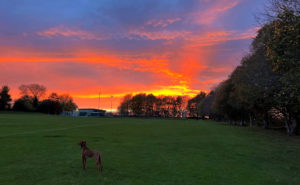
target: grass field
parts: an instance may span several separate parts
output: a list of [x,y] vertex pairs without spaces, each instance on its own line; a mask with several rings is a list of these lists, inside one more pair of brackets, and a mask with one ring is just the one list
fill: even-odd
[[[256,128],[249,128],[230,126],[210,121],[154,119],[88,118],[79,118],[52,116],[37,114],[24,114],[0,113],[0,184],[9,185],[32,185],[36,184],[47,185],[69,185],[73,184],[92,185],[100,184],[123,185],[187,185],[191,184],[200,185],[293,185],[300,185],[300,137],[288,137],[281,133],[273,131],[266,131]],[[83,139],[87,141],[88,147],[102,151],[104,170],[102,175],[98,175],[96,165],[92,159],[87,160],[87,170],[81,170],[81,158],[80,148],[76,143]]]

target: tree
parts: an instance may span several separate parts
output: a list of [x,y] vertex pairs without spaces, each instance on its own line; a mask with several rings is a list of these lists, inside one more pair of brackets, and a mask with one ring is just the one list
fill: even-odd
[[130,107],[132,95],[130,94],[126,95],[123,98],[122,103],[121,101],[119,108],[118,106],[118,110],[120,114],[120,115],[125,116],[129,116],[130,114]]
[[197,105],[206,97],[206,93],[205,92],[201,92],[193,98],[188,101],[187,109],[189,113],[189,116],[192,117],[199,117],[197,109]]
[[236,101],[240,104],[243,111],[243,120],[249,120],[250,125],[253,125],[253,121],[255,114],[257,118],[262,117],[265,129],[269,127],[268,111],[277,106],[274,100],[275,95],[279,90],[281,85],[279,79],[279,74],[273,72],[270,63],[260,50],[257,50],[256,52],[244,57],[241,62],[241,66],[237,67],[235,71],[230,76],[234,85],[234,96],[236,97]]
[[269,0],[268,4],[266,4],[263,15],[262,17],[266,19],[267,22],[271,22],[277,18],[279,14],[286,10],[290,10],[294,12],[296,16],[297,15],[300,15],[300,4],[299,0]]
[[231,79],[230,78],[219,84],[215,91],[215,98],[212,104],[212,107],[214,111],[218,114],[218,119],[227,120],[231,123],[239,120],[240,118],[240,110],[238,104],[235,100],[233,92],[234,92],[234,85]]
[[21,111],[28,112],[36,111],[36,109],[33,105],[33,99],[31,97],[27,96],[24,96],[18,99],[14,102],[13,110],[17,111]]
[[270,39],[266,43],[266,55],[270,58],[273,70],[281,74],[280,80],[283,86],[281,90],[277,96],[277,101],[280,105],[282,112],[285,116],[287,132],[290,135],[295,133],[299,124],[300,120],[300,81],[297,79],[300,79],[300,22],[299,9],[293,9],[286,6],[281,6],[280,12],[279,10],[277,17],[271,22],[272,30],[270,35]]
[[300,83],[299,79],[300,77],[300,52],[299,54],[300,46],[300,0],[271,0],[271,2],[265,11],[266,11],[265,15],[267,22],[259,31],[259,35],[264,32],[265,36],[254,40],[259,40],[264,51],[265,49],[265,54],[269,59],[270,64],[272,65],[272,69],[280,75],[280,79],[281,87],[279,93],[278,91],[274,100],[277,105],[277,109],[284,115],[285,121],[285,126],[289,135],[296,133],[300,120],[299,116],[300,114],[300,91],[299,93]]
[[59,98],[59,103],[61,104],[63,112],[64,111],[71,111],[75,110],[78,106],[73,102],[73,98],[67,94],[62,94],[64,95],[60,95]]
[[154,116],[155,106],[157,100],[155,96],[152,94],[148,94],[150,95],[147,95],[145,100],[146,102],[145,101],[146,105],[146,116],[150,117]]
[[272,22],[272,31],[269,39],[266,43],[267,55],[271,60],[273,66],[273,70],[279,72],[283,74],[291,72],[295,72],[299,68],[300,64],[300,55],[299,51],[300,47],[300,37],[299,33],[300,29],[300,16],[296,16],[292,10],[286,10],[279,14],[277,19]]
[[214,116],[214,114],[212,108],[212,104],[214,100],[215,96],[215,92],[213,91],[211,91],[201,102],[197,104],[197,111],[198,115],[203,118],[204,120],[205,116],[209,116],[209,118],[213,118]]
[[139,116],[145,116],[146,110],[146,94],[137,94],[139,95],[135,95],[131,100],[131,102],[130,107],[134,115]]
[[158,117],[163,117],[164,113],[164,107],[163,98],[165,97],[161,96],[157,96],[159,97],[156,97],[155,108],[155,116]]
[[178,96],[177,98],[173,100],[173,106],[172,104],[173,108],[173,112],[172,110],[173,117],[180,117],[182,116],[182,112],[184,107],[183,106],[183,101],[184,103],[183,98],[182,96]]
[[58,95],[57,93],[51,93],[49,97],[48,98],[40,102],[38,107],[38,111],[43,113],[52,114],[59,114],[63,112],[64,111],[72,111],[77,108],[77,106],[73,101],[72,97],[66,94],[62,95]]
[[174,100],[174,98],[170,96],[164,96],[163,98],[162,96],[161,103],[161,116],[164,117],[169,118],[167,117],[172,117],[172,107]]
[[9,90],[8,86],[3,86],[1,91],[0,94],[0,110],[9,110],[11,105],[10,106],[10,102],[12,101],[10,94],[9,96]]
[[36,107],[38,106],[39,99],[45,95],[46,91],[46,87],[42,86],[44,85],[34,84],[30,84],[28,85],[21,85],[19,88],[19,89],[21,93],[21,95],[26,96],[32,97],[33,101],[33,106]]
[[63,111],[62,108],[61,103],[60,105],[59,101],[49,100],[51,99],[46,99],[40,102],[37,110],[42,113],[51,114],[59,114]]

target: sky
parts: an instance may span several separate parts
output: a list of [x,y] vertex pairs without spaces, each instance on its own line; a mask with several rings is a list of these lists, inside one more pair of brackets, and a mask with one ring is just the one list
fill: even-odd
[[265,0],[53,0],[49,1],[31,0],[0,0],[0,86],[6,85],[10,87],[13,100],[20,97],[18,87],[23,84],[37,83],[47,87],[47,93],[56,92],[60,94],[70,94],[80,108],[89,108],[116,109],[124,95],[140,93],[177,96],[179,95],[194,96],[201,91],[209,92],[228,76],[239,63],[241,58],[249,51],[250,45],[259,27],[255,17],[263,7]]

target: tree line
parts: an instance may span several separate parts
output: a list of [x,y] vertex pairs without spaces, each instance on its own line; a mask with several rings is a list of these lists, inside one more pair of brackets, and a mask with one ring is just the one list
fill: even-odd
[[184,101],[184,97],[178,96],[180,97],[175,98],[170,96],[163,96],[157,97],[151,94],[147,95],[142,93],[143,94],[138,94],[134,96],[130,95],[126,95],[123,99],[119,107],[118,106],[119,114],[122,116],[132,116],[155,117],[178,117],[182,115],[182,111]]
[[48,98],[42,99],[46,94],[46,87],[42,85],[36,84],[29,84],[27,85],[20,85],[19,89],[21,96],[19,99],[16,99],[13,104],[9,91],[10,90],[8,86],[3,86],[0,93],[0,110],[10,110],[28,112],[40,112],[50,114],[59,114],[65,111],[72,111],[78,107],[73,101],[72,97],[66,94],[59,95],[56,93],[51,93]]
[[210,97],[211,95],[201,91],[198,95],[190,99],[186,96],[179,96],[175,97],[169,96],[155,96],[152,94],[147,95],[143,93],[138,94],[133,96],[129,94],[124,97],[120,104],[118,108],[119,114],[122,116],[127,116],[150,117],[175,118],[187,117],[192,118],[204,118],[204,112],[208,112],[206,107],[199,105],[206,97]]
[[212,105],[215,114],[221,118],[230,122],[242,125],[246,124],[251,126],[255,124],[261,125],[265,128],[285,128],[287,133],[291,135],[299,132],[300,112],[300,15],[300,2],[293,0],[274,0],[271,5],[271,9],[266,13],[268,20],[259,30],[257,35],[251,45],[251,52],[242,58],[241,63],[231,74],[228,79],[222,82],[215,90],[215,98]]

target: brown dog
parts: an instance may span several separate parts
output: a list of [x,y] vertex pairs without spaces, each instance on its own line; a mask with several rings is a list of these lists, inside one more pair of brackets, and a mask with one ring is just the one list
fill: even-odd
[[86,145],[86,141],[82,141],[78,142],[78,145],[80,145],[82,150],[82,166],[84,170],[86,166],[86,158],[90,158],[92,157],[96,160],[96,164],[98,167],[99,174],[100,173],[102,173],[102,169],[103,167],[101,163],[101,156],[100,152],[93,150],[89,149]]

